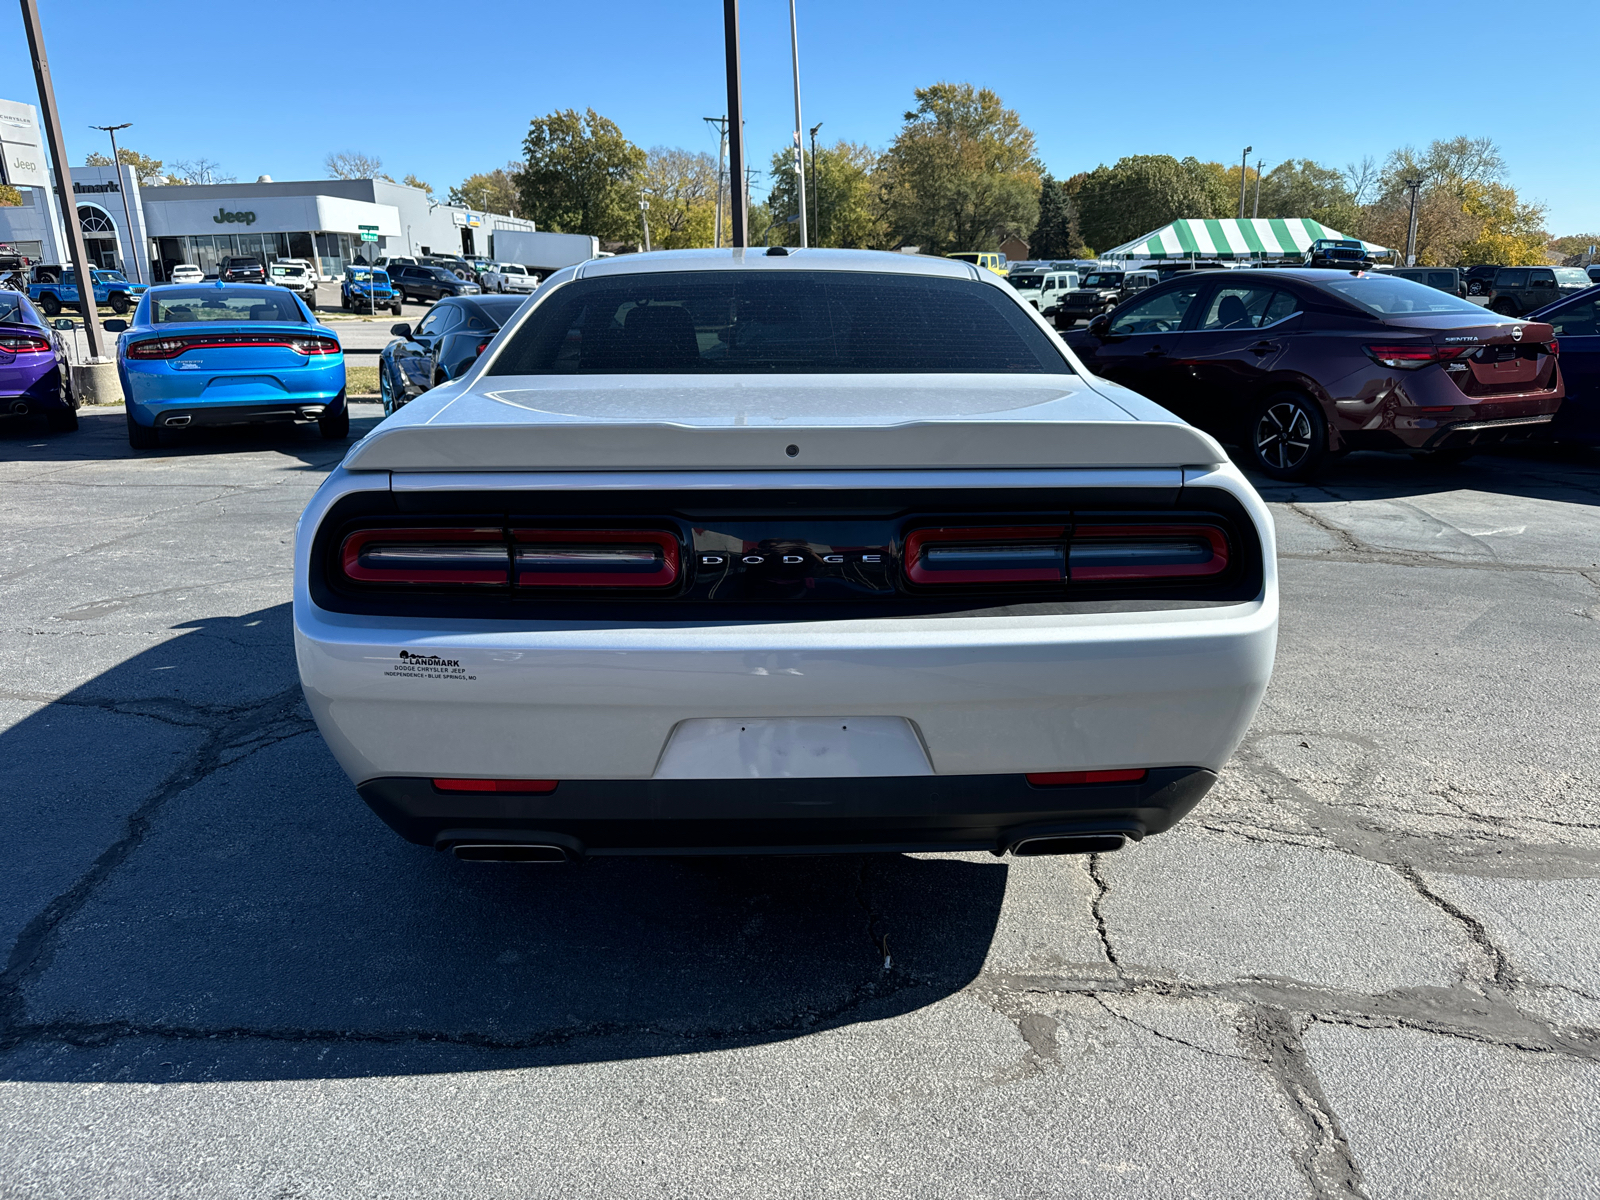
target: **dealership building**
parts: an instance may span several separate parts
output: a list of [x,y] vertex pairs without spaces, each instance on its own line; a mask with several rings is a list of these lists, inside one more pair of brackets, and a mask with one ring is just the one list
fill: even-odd
[[[223,258],[233,255],[314,260],[323,277],[338,277],[349,263],[385,256],[428,254],[492,255],[494,230],[534,231],[533,221],[435,202],[422,190],[378,179],[274,182],[265,177],[254,183],[141,186],[131,167],[73,167],[70,172],[76,210],[90,259],[104,268],[119,268],[145,282],[165,280],[173,266],[187,263],[212,274]],[[7,173],[22,194],[22,206],[0,206],[0,242],[38,262],[70,263],[61,227],[61,215],[43,171],[28,178],[15,168]],[[9,160],[29,158],[28,142],[38,134],[25,126],[32,106],[6,103],[0,117],[17,116],[0,127]],[[362,233],[375,234],[376,241],[362,241]]]

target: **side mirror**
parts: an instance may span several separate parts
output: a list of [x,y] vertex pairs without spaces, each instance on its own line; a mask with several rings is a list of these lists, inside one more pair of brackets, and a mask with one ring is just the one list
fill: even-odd
[[397,323],[391,326],[391,335],[398,337],[409,339],[412,335],[412,330],[409,323]]
[[1092,319],[1087,328],[1087,333],[1099,340],[1107,340],[1110,334],[1111,322],[1109,315],[1102,314]]
[[101,323],[103,329],[107,332],[118,333],[126,331],[129,328],[128,321],[120,319],[109,319]]
[[51,328],[57,331],[67,332],[74,330],[76,326],[75,322],[70,319],[63,318],[59,318],[51,321]]

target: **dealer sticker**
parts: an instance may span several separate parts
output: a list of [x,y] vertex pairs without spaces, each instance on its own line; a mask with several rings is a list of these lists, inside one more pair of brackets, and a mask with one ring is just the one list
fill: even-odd
[[400,650],[391,669],[384,671],[385,677],[407,678],[442,681],[471,682],[476,681],[476,676],[468,673],[458,660],[432,655],[426,655]]

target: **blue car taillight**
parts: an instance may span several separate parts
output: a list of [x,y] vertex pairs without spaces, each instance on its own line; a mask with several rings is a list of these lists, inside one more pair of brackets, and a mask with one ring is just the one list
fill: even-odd
[[138,360],[173,359],[191,349],[279,347],[291,349],[307,357],[340,354],[342,348],[336,339],[320,336],[275,333],[262,335],[242,334],[193,335],[174,337],[145,339],[129,345],[126,352],[128,358]]

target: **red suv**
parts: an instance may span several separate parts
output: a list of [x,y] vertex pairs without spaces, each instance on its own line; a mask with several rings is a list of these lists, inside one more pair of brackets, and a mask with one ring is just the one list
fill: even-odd
[[1504,317],[1437,289],[1384,273],[1303,269],[1217,271],[1170,280],[1128,301],[1064,338],[1091,371],[1137,391],[1222,440],[1245,447],[1247,464],[1276,479],[1309,476],[1330,452],[1352,449],[1410,449],[1444,461],[1463,458],[1487,443],[1525,437],[1550,423],[1564,395],[1551,325]]

